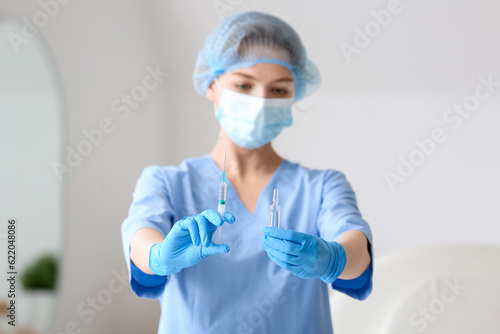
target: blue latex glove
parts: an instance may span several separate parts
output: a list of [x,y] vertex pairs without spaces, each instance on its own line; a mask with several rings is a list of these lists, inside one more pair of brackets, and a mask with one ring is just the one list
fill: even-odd
[[262,238],[262,246],[270,258],[279,266],[289,271],[300,278],[309,279],[314,279],[319,278],[326,283],[331,283],[337,279],[343,271],[346,264],[346,256],[344,248],[338,243],[334,241],[328,242],[314,235],[273,227],[266,227],[262,230],[265,234]]
[[[179,272],[184,268],[192,266],[196,264],[206,257],[210,255],[229,252],[230,248],[227,244],[216,244],[211,241],[212,236],[218,227],[222,225],[224,221],[216,211],[208,209],[197,215],[184,217],[183,219],[175,223],[163,242],[155,244],[150,248],[149,264],[150,270],[155,274],[164,276]],[[235,218],[233,214],[226,211],[224,217],[226,222],[231,224],[235,222]]]

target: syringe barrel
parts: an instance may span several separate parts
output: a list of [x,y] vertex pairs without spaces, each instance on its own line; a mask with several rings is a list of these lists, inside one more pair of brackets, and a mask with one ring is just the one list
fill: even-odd
[[218,206],[218,212],[224,220],[225,207],[225,204],[223,204],[219,203]]
[[280,227],[280,206],[276,205],[271,205],[269,209],[269,226],[272,227]]
[[[216,231],[214,235],[215,237],[215,243],[219,244],[221,243],[222,227],[223,226],[218,226]],[[224,221],[225,208],[225,204],[221,204],[219,201],[218,208],[218,212],[219,214],[222,218]]]
[[219,204],[225,204],[226,198],[227,187],[227,183],[223,182],[219,184],[219,199],[218,197]]
[[[223,220],[224,220],[225,208],[226,192],[227,188],[227,184],[225,183],[221,183],[219,189],[218,214],[219,213]],[[219,226],[216,231],[215,234],[215,243],[220,244],[221,242],[222,226]]]

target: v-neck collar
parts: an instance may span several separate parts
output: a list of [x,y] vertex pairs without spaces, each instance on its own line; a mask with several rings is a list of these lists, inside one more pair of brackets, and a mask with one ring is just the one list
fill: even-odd
[[[263,199],[264,194],[268,193],[268,189],[273,183],[277,177],[277,175],[281,174],[281,171],[288,162],[286,159],[283,159],[279,166],[274,172],[272,176],[266,185],[261,191],[258,197],[254,212],[252,214],[246,206],[245,206],[236,190],[227,177],[226,181],[228,185],[228,191],[227,195],[233,193],[235,202],[229,205],[236,205],[240,206],[240,209],[246,213],[249,217],[254,218],[258,216]],[[209,162],[213,169],[222,175],[222,171],[210,155],[206,153],[205,157]],[[270,197],[269,202],[270,203],[272,202]],[[226,202],[230,203],[227,199],[226,198]]]

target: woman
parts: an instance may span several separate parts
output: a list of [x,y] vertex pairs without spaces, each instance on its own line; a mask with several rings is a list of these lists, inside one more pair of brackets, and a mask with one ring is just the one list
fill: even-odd
[[[291,122],[291,104],[312,93],[320,84],[319,72],[309,60],[298,36],[290,26],[276,17],[255,11],[240,13],[228,18],[206,39],[203,49],[199,53],[193,77],[196,90],[214,103],[215,116],[222,125],[217,142],[209,155],[185,160],[178,166],[147,166],[137,182],[128,216],[122,224],[124,253],[130,272],[130,286],[138,296],[160,300],[162,310],[158,333],[332,333],[327,284],[357,299],[365,299],[372,290],[371,231],[358,210],[354,193],[343,173],[333,170],[315,170],[306,168],[282,158],[274,150],[270,142]],[[227,156],[227,210],[222,218],[215,210],[226,152]],[[280,190],[281,228],[268,227],[268,210],[275,187]],[[222,244],[214,243],[212,237],[218,226],[222,226]]]

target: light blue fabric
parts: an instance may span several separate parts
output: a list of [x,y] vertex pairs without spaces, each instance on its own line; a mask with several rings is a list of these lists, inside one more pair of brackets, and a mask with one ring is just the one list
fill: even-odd
[[[150,275],[134,270],[134,276],[129,275],[132,289],[138,296],[159,299],[162,308],[158,333],[166,334],[199,333],[215,334],[254,333],[332,333],[328,294],[328,285],[358,299],[364,299],[371,293],[372,264],[360,278],[353,280],[337,280],[329,285],[318,279],[302,279],[283,269],[270,260],[261,246],[262,229],[268,224],[268,211],[274,188],[280,189],[281,227],[318,236],[328,241],[336,240],[342,233],[351,230],[359,230],[368,237],[371,253],[372,237],[370,228],[358,210],[354,193],[343,173],[333,170],[320,170],[308,169],[285,159],[260,195],[254,213],[250,213],[243,204],[228,179],[226,209],[235,215],[236,223],[224,226],[222,241],[230,246],[230,252],[207,257],[197,264],[167,277],[164,282],[158,281],[151,282]],[[175,221],[208,209],[217,210],[218,187],[221,177],[221,172],[211,157],[207,155],[185,160],[178,166],[149,166],[144,169],[137,182],[128,216],[122,224],[123,247],[127,265],[131,269],[129,250],[132,235],[141,227],[151,227],[166,235]]]
[[272,140],[286,127],[292,125],[292,115],[291,110],[293,98],[263,98],[233,91],[227,89],[223,89],[221,100],[216,115],[216,117],[227,134],[233,142],[242,147],[249,149],[259,148]]
[[234,71],[241,68],[246,68],[263,62],[281,65],[289,69],[294,79],[295,90],[294,101],[297,101],[315,92],[321,84],[321,77],[318,69],[314,63],[309,60],[305,49],[299,36],[290,25],[279,18],[268,14],[256,11],[249,11],[235,14],[224,19],[220,24],[205,40],[203,47],[199,52],[192,77],[195,90],[202,96],[206,96],[206,91],[210,84],[221,74]]

